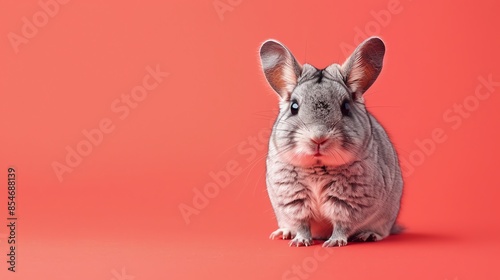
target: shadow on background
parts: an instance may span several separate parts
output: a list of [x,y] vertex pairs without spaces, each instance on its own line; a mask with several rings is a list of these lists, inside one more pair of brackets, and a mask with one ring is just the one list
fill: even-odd
[[458,236],[450,234],[437,233],[429,232],[403,232],[399,234],[392,235],[381,241],[381,242],[386,243],[442,243],[455,242],[461,240]]

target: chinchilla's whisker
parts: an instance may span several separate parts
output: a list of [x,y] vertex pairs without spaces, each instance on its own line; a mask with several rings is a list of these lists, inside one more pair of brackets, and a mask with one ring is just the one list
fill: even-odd
[[382,105],[379,105],[375,106],[364,106],[368,109],[377,108],[402,108],[402,106],[398,106]]
[[[239,199],[243,193],[247,188],[248,184],[246,184],[249,180],[250,175],[254,169],[258,164],[260,162],[266,159],[267,155],[263,155],[256,158],[255,160],[251,161],[247,167],[245,167],[243,171],[247,171],[247,173],[244,182],[245,180],[245,183],[241,189],[236,199]],[[254,187],[255,188],[257,184],[257,182]],[[261,176],[263,176],[262,173]],[[254,192],[255,194],[255,189]]]
[[302,120],[303,119],[299,117],[298,120],[300,121],[301,127],[301,128],[310,132],[310,130],[309,126],[305,125],[307,124]]
[[287,132],[293,134],[291,133],[299,135],[303,135],[305,134],[300,131],[294,130],[281,129],[277,129],[274,131],[281,132]]
[[282,155],[287,153],[293,150],[294,146],[292,145],[288,145],[278,152],[277,152],[276,156],[282,156]]
[[342,160],[344,164],[345,164],[349,163],[347,162],[339,151],[336,151],[339,156]]

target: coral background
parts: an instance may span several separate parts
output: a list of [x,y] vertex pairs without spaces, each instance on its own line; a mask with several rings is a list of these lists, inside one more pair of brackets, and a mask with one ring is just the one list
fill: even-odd
[[[421,1],[399,0],[355,1],[254,1],[238,0],[172,1],[72,1],[29,0],[5,2],[0,12],[0,95],[0,181],[4,182],[0,192],[0,279],[91,279],[95,280],[172,279],[500,279],[497,266],[500,247],[498,162],[500,86],[500,37],[498,33],[500,4],[496,1]],[[386,43],[386,55],[381,75],[366,95],[367,106],[388,130],[404,164],[405,188],[400,221],[407,229],[405,233],[376,243],[353,243],[343,248],[289,248],[286,241],[267,239],[276,226],[265,188],[266,141],[277,109],[277,96],[266,83],[259,67],[258,46],[270,37],[285,43],[299,61],[322,67],[334,62],[342,62],[359,41],[371,35],[380,35]],[[15,167],[17,178],[16,273],[8,272],[7,183],[7,168]],[[149,72],[156,68],[170,75],[153,78]],[[85,156],[67,156],[78,148]],[[41,3],[51,3],[48,17]],[[141,85],[150,85],[151,91],[140,93]],[[35,21],[39,26],[27,27]]]

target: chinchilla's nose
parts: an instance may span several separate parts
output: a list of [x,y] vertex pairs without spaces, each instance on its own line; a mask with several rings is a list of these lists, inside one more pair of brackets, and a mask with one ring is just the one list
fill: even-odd
[[311,141],[315,144],[317,145],[321,145],[325,143],[325,142],[329,139],[325,136],[320,135],[322,136],[317,136],[311,137]]

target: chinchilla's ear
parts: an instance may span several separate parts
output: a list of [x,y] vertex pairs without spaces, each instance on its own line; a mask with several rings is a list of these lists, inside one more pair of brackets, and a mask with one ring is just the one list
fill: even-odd
[[341,67],[342,74],[345,80],[346,84],[354,94],[354,98],[358,99],[362,98],[362,94],[373,84],[381,71],[383,63],[383,59],[385,52],[385,46],[382,40],[377,37],[370,37],[360,44],[353,53],[344,63]]
[[263,70],[267,80],[271,86],[279,95],[283,100],[289,100],[292,91],[296,85],[302,69],[301,65],[296,60],[290,51],[283,45],[277,41],[273,40],[268,40],[263,43],[260,49],[260,57]]

